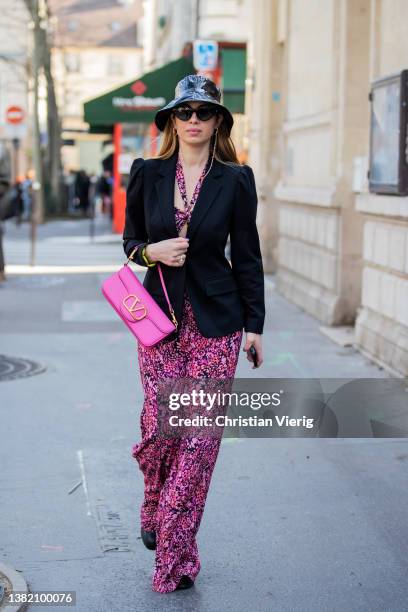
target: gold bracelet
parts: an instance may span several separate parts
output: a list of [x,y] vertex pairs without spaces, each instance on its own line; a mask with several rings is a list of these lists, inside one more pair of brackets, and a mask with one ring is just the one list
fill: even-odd
[[153,262],[149,260],[145,252],[146,251],[146,247],[143,247],[142,252],[142,258],[145,262],[148,267],[152,267],[156,265],[156,262]]

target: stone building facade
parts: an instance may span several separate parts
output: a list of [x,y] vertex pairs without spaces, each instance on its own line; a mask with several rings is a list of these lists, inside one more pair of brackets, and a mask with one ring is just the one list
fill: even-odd
[[404,35],[404,24],[408,15],[408,4],[401,0],[298,0],[256,0],[252,10],[263,19],[254,20],[248,59],[247,97],[250,128],[249,137],[250,160],[256,172],[260,203],[260,231],[267,270],[276,272],[278,291],[328,326],[355,325],[355,345],[397,374],[408,374],[408,197],[375,194],[368,191],[367,172],[370,137],[370,88],[373,80],[407,68],[407,39]]

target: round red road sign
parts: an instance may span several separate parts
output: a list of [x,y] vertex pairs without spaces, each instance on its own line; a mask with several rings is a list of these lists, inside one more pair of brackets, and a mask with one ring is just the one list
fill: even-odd
[[19,106],[11,106],[7,108],[6,113],[6,119],[7,123],[12,124],[19,124],[23,122],[25,114],[23,109]]

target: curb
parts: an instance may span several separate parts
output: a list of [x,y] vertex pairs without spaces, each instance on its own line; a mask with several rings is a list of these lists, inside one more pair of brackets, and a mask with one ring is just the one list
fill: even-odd
[[0,599],[0,611],[7,610],[7,612],[19,612],[26,609],[26,603],[16,604],[7,604],[3,601],[10,592],[21,591],[28,593],[28,586],[23,576],[11,567],[7,566],[0,562],[0,586],[4,587],[5,594],[2,602]]

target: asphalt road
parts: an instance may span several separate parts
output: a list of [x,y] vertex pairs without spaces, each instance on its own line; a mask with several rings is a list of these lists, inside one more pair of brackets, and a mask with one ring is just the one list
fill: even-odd
[[[198,536],[202,568],[193,589],[167,594],[153,593],[150,584],[155,553],[143,547],[139,534],[139,511],[143,490],[142,476],[130,454],[131,445],[140,439],[139,416],[143,399],[134,340],[104,301],[99,286],[109,272],[61,273],[56,270],[53,274],[13,275],[0,288],[0,354],[8,358],[17,377],[0,382],[1,447],[0,452],[0,554],[3,562],[21,571],[33,591],[75,590],[78,612],[167,610],[182,611],[256,610],[284,612],[402,612],[408,609],[408,521],[408,445],[404,439],[224,438]],[[351,347],[340,347],[319,332],[319,323],[277,293],[272,275],[267,278],[267,318],[264,336],[265,364],[254,374],[242,352],[236,377],[339,378],[388,378],[387,374]],[[102,220],[97,227],[101,238],[90,245],[86,238],[88,221],[57,222],[41,229],[38,251],[42,265],[120,265],[124,259],[120,243]],[[5,239],[6,262],[12,267],[26,263],[28,228],[9,225]]]

